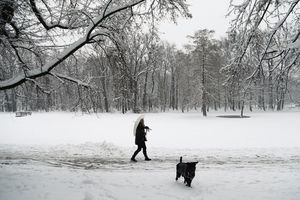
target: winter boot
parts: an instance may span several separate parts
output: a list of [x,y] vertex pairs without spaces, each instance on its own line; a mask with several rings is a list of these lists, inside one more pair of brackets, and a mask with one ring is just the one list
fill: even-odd
[[136,150],[132,156],[131,159],[131,161],[136,162],[138,161],[135,159],[136,155],[140,152],[140,150]]
[[149,161],[152,160],[148,157],[146,149],[143,149],[143,153],[146,161]]

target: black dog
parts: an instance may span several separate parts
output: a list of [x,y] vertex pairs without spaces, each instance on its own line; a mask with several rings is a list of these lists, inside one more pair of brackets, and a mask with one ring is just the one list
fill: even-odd
[[180,157],[180,164],[179,162],[176,166],[176,182],[180,176],[183,176],[184,178],[184,183],[186,183],[186,186],[191,187],[191,183],[193,179],[195,176],[196,164],[199,162],[194,162],[182,163],[182,157]]

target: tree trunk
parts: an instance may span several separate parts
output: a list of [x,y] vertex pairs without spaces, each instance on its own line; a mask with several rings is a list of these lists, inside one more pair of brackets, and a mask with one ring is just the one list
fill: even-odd
[[104,100],[105,112],[109,112],[109,107],[108,96],[106,83],[106,79],[105,77],[101,79],[102,83],[101,85],[102,85]]
[[170,109],[171,107],[174,111],[175,107],[175,77],[173,68],[171,68],[172,71],[171,76],[171,83],[170,98]]
[[134,95],[133,102],[133,111],[134,113],[138,113],[138,80],[134,80],[133,85],[133,97]]
[[250,94],[249,105],[249,109],[252,113],[253,109],[252,107],[253,107],[252,103],[253,99],[253,93],[250,87],[249,91],[250,89],[249,96]]
[[12,112],[16,112],[17,110],[17,99],[16,90],[14,87],[11,91],[11,100],[12,108]]
[[222,108],[221,107],[221,87],[219,77],[218,79],[218,86],[217,90],[218,96],[218,100],[217,105],[218,103],[218,109]]
[[273,94],[273,84],[272,69],[272,62],[271,60],[268,64],[269,76],[268,83],[268,87],[269,103],[269,109],[273,110],[274,109]]
[[175,92],[175,109],[178,110],[179,100],[179,86],[178,79],[177,77],[176,82],[175,87],[176,85]]
[[9,95],[8,95],[6,90],[4,90],[5,98],[5,107],[4,105],[5,109],[4,107],[5,112],[11,112],[11,108],[10,104],[11,106],[10,102]]
[[148,70],[145,75],[144,87],[143,98],[143,111],[146,111],[147,103],[147,90],[148,76]]
[[241,112],[240,117],[243,118],[244,116],[244,100],[242,100],[241,105]]
[[227,95],[227,90],[225,87],[224,101],[224,110],[226,113],[228,105],[227,98],[228,98]]
[[167,72],[166,74],[167,70],[167,67],[165,66],[164,74],[163,79],[163,92],[162,90],[163,96],[163,112],[167,111],[166,110],[167,100],[167,85],[166,87],[167,81],[166,83],[167,76]]
[[203,116],[207,117],[205,116],[207,116],[207,104],[206,99],[207,101],[206,91],[206,87],[205,72],[205,59],[203,55],[202,73],[202,110]]

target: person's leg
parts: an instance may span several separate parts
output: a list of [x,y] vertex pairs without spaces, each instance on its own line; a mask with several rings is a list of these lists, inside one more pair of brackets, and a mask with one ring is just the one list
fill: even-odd
[[141,151],[142,147],[141,145],[138,145],[138,147],[136,151],[134,153],[131,158],[132,161],[136,161],[135,158],[137,154]]
[[142,146],[143,150],[143,153],[146,161],[150,161],[151,160],[147,155],[147,148],[145,142],[144,142]]

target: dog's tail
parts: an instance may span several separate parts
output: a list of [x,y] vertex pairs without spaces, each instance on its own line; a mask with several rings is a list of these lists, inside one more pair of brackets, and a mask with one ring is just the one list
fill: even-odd
[[182,157],[180,157],[180,163],[182,163]]

